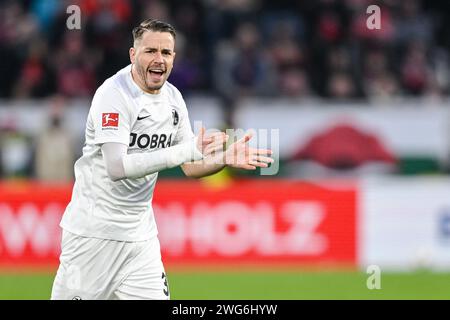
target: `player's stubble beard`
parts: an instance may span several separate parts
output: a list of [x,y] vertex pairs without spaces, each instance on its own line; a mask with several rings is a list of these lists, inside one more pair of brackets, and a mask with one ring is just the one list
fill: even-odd
[[134,64],[134,66],[138,75],[140,81],[144,87],[145,91],[151,92],[154,91],[159,91],[164,84],[168,76],[169,72],[166,67],[164,68],[166,71],[163,75],[162,81],[161,83],[156,85],[151,85],[148,72],[148,68],[145,68],[140,64],[136,61]]

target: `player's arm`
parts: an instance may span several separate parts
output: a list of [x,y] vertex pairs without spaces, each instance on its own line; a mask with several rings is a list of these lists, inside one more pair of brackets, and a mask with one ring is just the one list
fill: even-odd
[[[213,159],[211,162],[203,161],[197,161],[190,163],[185,163],[181,165],[181,167],[185,175],[192,178],[200,178],[208,176],[216,173],[222,170],[226,165],[222,163],[216,163]],[[224,157],[219,157],[222,158]]]
[[105,160],[107,172],[110,178],[114,181],[120,180],[126,178],[140,178],[153,173],[180,165],[185,162],[200,160],[205,156],[213,152],[214,148],[211,144],[212,139],[204,136],[204,127],[198,136],[188,141],[168,148],[161,149],[156,151],[131,154],[127,154],[128,146],[121,143],[111,142],[103,143],[101,149]]
[[[199,178],[207,176],[218,172],[226,166],[248,170],[254,170],[258,167],[265,168],[274,161],[270,156],[272,155],[272,151],[267,149],[261,149],[253,148],[248,145],[248,141],[252,138],[252,134],[246,134],[244,137],[230,145],[226,151],[222,151],[221,148],[216,148],[214,153],[209,155],[202,160],[191,163],[185,163],[181,166],[185,174],[190,177]],[[222,142],[218,138],[217,142]]]

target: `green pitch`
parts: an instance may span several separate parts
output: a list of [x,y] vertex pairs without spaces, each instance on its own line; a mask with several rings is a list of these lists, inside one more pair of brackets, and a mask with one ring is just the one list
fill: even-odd
[[[210,271],[173,271],[167,270],[172,299],[297,299],[450,299],[450,273],[435,273],[427,272],[405,273],[381,273],[381,289],[369,290],[366,285],[368,275],[364,273],[339,271],[273,271],[214,272]],[[2,272],[0,276],[0,299],[49,299],[54,274],[49,273],[8,273]]]

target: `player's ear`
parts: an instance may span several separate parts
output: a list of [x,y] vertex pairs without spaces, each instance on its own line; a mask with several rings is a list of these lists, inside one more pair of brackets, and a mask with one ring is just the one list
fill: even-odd
[[136,51],[134,47],[131,47],[129,50],[129,54],[131,63],[134,64],[135,60],[135,55]]

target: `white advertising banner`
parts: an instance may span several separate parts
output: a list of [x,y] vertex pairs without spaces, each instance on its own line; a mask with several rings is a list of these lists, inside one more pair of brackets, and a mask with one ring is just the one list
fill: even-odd
[[[26,100],[22,101],[17,101],[13,103],[9,101],[0,101],[0,126],[11,126],[22,132],[32,136],[37,134],[46,128],[49,123],[50,115],[52,111],[50,102],[46,100]],[[208,128],[223,129],[225,121],[225,116],[218,99],[210,96],[191,96],[186,98],[186,102],[192,127],[198,129],[202,125]],[[67,100],[67,105],[64,105],[63,124],[75,137],[82,137],[84,140],[84,134],[86,123],[86,119],[89,111],[91,100],[77,99],[75,100]]]
[[421,177],[417,178],[385,178],[371,179],[362,181],[360,186],[359,223],[359,264],[364,268],[370,265],[377,265],[383,268],[406,270],[422,268],[439,269],[450,269],[450,179],[433,177],[428,178]]
[[280,129],[280,156],[285,157],[290,157],[315,137],[323,135],[340,126],[347,126],[353,128],[361,134],[366,134],[372,136],[387,150],[398,156],[419,156],[430,157],[444,162],[448,160],[450,153],[450,110],[447,105],[424,106],[408,104],[397,105],[393,104],[382,107],[371,107],[361,104],[340,104],[320,105],[316,104],[298,105],[280,100],[247,100],[242,103],[237,111],[235,118],[236,126],[245,129]]

